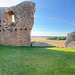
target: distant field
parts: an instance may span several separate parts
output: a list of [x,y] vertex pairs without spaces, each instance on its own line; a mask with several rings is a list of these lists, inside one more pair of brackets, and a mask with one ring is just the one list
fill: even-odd
[[38,37],[33,37],[32,36],[31,41],[36,41],[45,42],[51,44],[55,46],[62,47],[64,47],[64,42],[66,41],[62,40],[47,40],[46,38]]

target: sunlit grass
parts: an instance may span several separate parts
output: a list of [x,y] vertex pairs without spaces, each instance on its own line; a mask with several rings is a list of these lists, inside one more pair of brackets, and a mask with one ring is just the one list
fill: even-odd
[[64,48],[55,47],[51,48],[45,48],[47,49],[60,51],[71,52],[75,52],[75,48]]

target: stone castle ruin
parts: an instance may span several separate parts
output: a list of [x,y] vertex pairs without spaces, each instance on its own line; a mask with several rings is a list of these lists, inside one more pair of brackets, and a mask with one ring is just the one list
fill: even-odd
[[70,33],[67,35],[66,43],[65,41],[65,47],[67,47],[67,48],[71,47],[75,48],[75,31]]
[[5,45],[20,46],[30,46],[31,42],[31,31],[34,23],[34,19],[35,7],[35,3],[34,3],[30,1],[25,1],[15,6],[9,7],[1,7],[0,10],[0,44]]

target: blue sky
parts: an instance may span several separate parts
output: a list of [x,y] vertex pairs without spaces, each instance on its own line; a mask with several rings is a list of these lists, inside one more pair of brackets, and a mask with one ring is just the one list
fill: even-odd
[[[35,35],[40,36],[66,36],[67,34],[68,33],[74,31],[75,31],[75,0],[26,0],[28,1],[32,1],[36,3],[36,10],[35,15],[34,26],[32,30],[32,35],[37,36]],[[11,6],[19,3],[23,1],[26,1],[24,0],[14,0],[10,1],[10,0],[5,1],[7,0],[3,0],[1,1],[0,2],[0,6]]]

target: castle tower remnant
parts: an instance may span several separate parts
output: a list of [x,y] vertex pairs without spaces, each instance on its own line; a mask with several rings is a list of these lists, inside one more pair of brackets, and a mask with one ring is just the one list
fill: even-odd
[[6,45],[21,46],[30,46],[31,42],[31,31],[33,27],[34,21],[35,5],[36,7],[35,3],[34,3],[30,1],[25,1],[15,6],[9,7],[1,7],[0,10],[0,44]]

